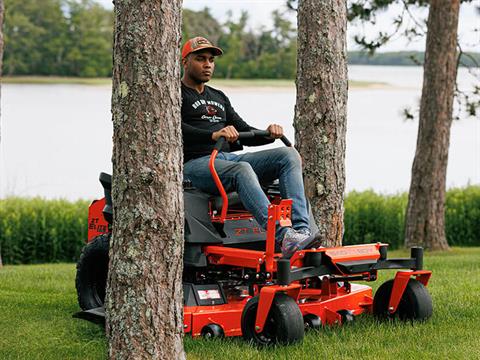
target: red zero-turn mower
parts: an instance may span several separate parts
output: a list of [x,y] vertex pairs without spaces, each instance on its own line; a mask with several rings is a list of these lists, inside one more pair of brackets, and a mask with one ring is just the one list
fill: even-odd
[[[379,319],[427,320],[432,314],[432,301],[426,287],[432,272],[423,270],[423,248],[411,248],[411,258],[387,259],[387,244],[381,243],[297,251],[290,259],[286,259],[277,251],[275,241],[275,227],[291,225],[291,200],[281,199],[278,183],[269,184],[264,190],[271,201],[268,211],[268,224],[266,233],[243,207],[236,193],[226,193],[215,170],[214,161],[225,139],[221,137],[211,155],[210,169],[221,196],[212,196],[192,187],[188,181],[184,181],[185,238],[183,288],[184,292],[184,331],[194,337],[242,336],[248,341],[261,345],[293,343],[303,338],[305,329],[349,322],[362,313],[373,313]],[[105,191],[105,198],[93,202],[89,209],[88,243],[84,248],[77,266],[76,287],[81,311],[74,316],[98,322],[104,321],[104,303],[108,265],[108,252],[112,226],[111,176],[101,172],[100,179]],[[352,281],[374,281],[380,269],[406,269],[397,272],[395,278],[382,284],[374,296],[369,286],[352,283]],[[240,133],[240,140],[248,137],[269,135],[264,130]],[[318,231],[310,211],[312,233]],[[285,137],[281,139],[288,146],[292,146]]]

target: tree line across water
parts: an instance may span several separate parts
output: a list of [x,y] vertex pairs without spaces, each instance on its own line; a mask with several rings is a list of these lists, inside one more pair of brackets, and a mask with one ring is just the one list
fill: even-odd
[[[4,263],[9,264],[29,263],[70,262],[76,261],[87,238],[87,222],[89,202],[82,200],[74,202],[63,200],[49,200],[38,198],[19,198],[14,197],[0,200],[0,246]],[[389,243],[392,249],[402,248],[404,244],[405,211],[407,203],[407,194],[387,195],[380,195],[370,191],[363,192],[350,192],[345,199],[345,232],[343,241],[344,245],[377,242]],[[446,230],[448,242],[451,246],[480,246],[480,186],[469,186],[465,188],[452,189],[447,192],[446,203]]]
[[[93,0],[5,0],[4,36],[5,40],[4,62],[3,71],[4,75],[49,75],[87,77],[110,77],[112,69],[113,10],[106,9]],[[225,54],[217,60],[216,77],[223,78],[271,78],[294,79],[296,74],[297,38],[295,25],[283,14],[279,11],[272,12],[272,26],[254,31],[248,28],[248,12],[243,12],[239,18],[228,12],[225,22],[218,21],[207,8],[201,11],[183,10],[182,38],[186,39],[198,35],[205,36],[225,50]],[[358,50],[348,54],[349,64],[388,65],[417,65],[423,62],[423,52],[376,53],[372,57]],[[473,65],[474,59],[480,63],[480,54],[476,53],[462,58],[462,64]]]

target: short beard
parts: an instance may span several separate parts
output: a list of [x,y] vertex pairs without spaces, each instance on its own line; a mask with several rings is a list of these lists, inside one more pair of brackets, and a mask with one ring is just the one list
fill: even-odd
[[190,78],[197,84],[201,84],[206,83],[211,79],[203,80],[198,78],[194,76],[190,76]]

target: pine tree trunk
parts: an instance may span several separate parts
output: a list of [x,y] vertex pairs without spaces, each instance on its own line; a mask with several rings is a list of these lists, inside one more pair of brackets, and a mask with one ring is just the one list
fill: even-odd
[[412,173],[406,219],[406,234],[405,243],[407,247],[420,245],[432,250],[445,250],[449,249],[445,233],[445,208],[446,176],[455,82],[457,70],[457,55],[456,50],[459,7],[459,0],[436,0],[430,2],[430,7],[427,25],[428,29],[426,47],[424,69],[424,78],[420,110],[419,127],[416,151],[412,169]]
[[294,125],[296,132],[295,139],[297,148],[303,158],[305,190],[312,207],[314,216],[321,234],[325,246],[341,245],[343,232],[343,206],[345,183],[345,146],[348,84],[347,77],[346,29],[347,23],[347,3],[343,0],[318,1],[314,0],[300,0],[298,10],[298,45],[297,94]]
[[112,109],[114,130],[113,141],[113,196],[114,214],[107,296],[107,333],[109,340],[109,355],[111,359],[184,359],[183,342],[183,296],[182,292],[183,214],[182,168],[183,164],[180,109],[180,50],[181,0],[149,0],[115,1],[115,22]]
[[[0,79],[2,75],[3,59],[3,44],[4,46],[3,37],[3,26],[4,6],[4,1],[0,0]],[[2,248],[1,243],[0,244],[0,269],[3,265],[1,252]],[[1,126],[0,128],[0,144],[1,142]],[[1,98],[1,87],[0,89],[0,100]],[[1,118],[1,113],[0,115],[0,120]]]

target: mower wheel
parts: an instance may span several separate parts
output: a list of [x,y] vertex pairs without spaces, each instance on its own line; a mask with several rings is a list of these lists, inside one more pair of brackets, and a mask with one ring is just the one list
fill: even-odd
[[352,311],[351,310],[347,310],[343,309],[345,310],[340,310],[336,312],[341,315],[342,323],[342,325],[346,325],[347,324],[352,323],[355,321],[355,317]]
[[409,320],[424,321],[431,317],[433,311],[432,300],[427,288],[420,282],[412,278],[409,281],[401,299],[396,312],[392,314],[388,311],[388,307],[393,286],[393,279],[387,281],[381,285],[374,296],[373,307],[373,312],[376,317],[381,320],[388,319],[392,319],[397,316],[402,320]]
[[222,328],[218,325],[216,324],[211,324],[204,326],[201,331],[201,334],[203,338],[209,339],[216,338],[220,338],[224,337],[224,332]]
[[304,335],[304,324],[302,314],[295,300],[287,295],[282,293],[277,293],[274,299],[263,330],[260,334],[255,331],[255,323],[259,300],[259,296],[255,296],[247,302],[243,311],[241,324],[243,337],[247,341],[260,346],[265,346],[277,344],[288,344],[303,340]]
[[109,257],[108,254],[109,250],[110,232],[96,237],[84,247],[77,263],[76,281],[77,299],[82,310],[87,310],[103,306],[105,299]]
[[321,328],[322,326],[322,322],[320,317],[316,315],[312,314],[307,314],[303,317],[304,323],[304,327],[306,331],[313,330],[317,330]]

